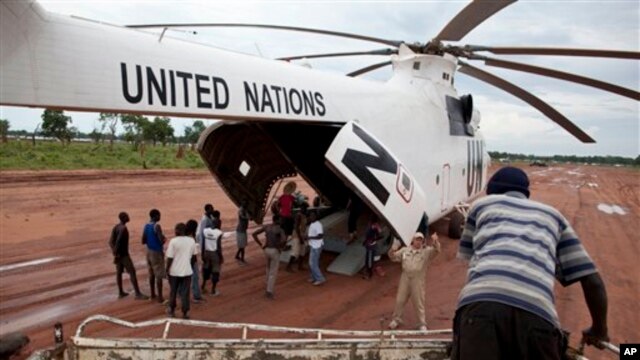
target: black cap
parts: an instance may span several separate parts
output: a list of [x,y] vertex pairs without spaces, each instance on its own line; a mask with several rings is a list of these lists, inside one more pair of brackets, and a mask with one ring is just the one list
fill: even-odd
[[487,186],[487,195],[496,194],[503,194],[509,191],[517,191],[523,193],[528,199],[530,195],[529,188],[529,180],[525,172],[519,168],[511,167],[504,167],[495,173],[490,179]]

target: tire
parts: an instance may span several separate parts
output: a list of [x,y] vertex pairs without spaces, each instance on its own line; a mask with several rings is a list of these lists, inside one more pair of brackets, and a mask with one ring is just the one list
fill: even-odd
[[462,235],[463,229],[465,223],[465,219],[463,215],[458,211],[454,211],[450,216],[448,234],[449,238],[454,239],[460,239]]

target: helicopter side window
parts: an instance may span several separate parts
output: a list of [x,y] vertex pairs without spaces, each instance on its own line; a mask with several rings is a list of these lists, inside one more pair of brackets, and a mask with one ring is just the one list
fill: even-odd
[[458,99],[450,96],[446,96],[446,103],[449,122],[450,135],[455,136],[474,136],[474,130],[470,123],[472,111],[472,100],[470,95],[466,95]]

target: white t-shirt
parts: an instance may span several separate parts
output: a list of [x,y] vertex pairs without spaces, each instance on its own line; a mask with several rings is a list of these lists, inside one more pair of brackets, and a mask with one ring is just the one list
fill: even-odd
[[178,236],[170,240],[166,254],[167,259],[172,257],[173,261],[169,270],[169,275],[179,277],[191,276],[192,274],[191,260],[192,256],[197,254],[197,246],[192,237],[185,236]]
[[203,233],[205,241],[205,250],[208,251],[216,251],[217,249],[217,240],[219,236],[223,236],[224,235],[222,231],[219,229],[207,228],[203,230]]
[[313,237],[323,233],[323,229],[322,224],[318,221],[316,220],[315,222],[311,223],[308,230],[309,242],[309,246],[315,249],[322,247],[324,243],[322,238],[318,239],[311,239],[311,237]]

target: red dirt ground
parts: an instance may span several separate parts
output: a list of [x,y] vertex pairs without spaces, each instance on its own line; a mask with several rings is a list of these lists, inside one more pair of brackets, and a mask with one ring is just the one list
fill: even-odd
[[[223,230],[234,231],[236,208],[206,171],[122,171],[16,172],[3,171],[0,176],[0,267],[39,259],[54,258],[51,262],[14,269],[0,268],[0,334],[23,330],[31,339],[30,350],[53,345],[53,323],[63,322],[66,338],[72,335],[80,321],[93,314],[106,314],[134,322],[164,318],[164,307],[150,301],[135,301],[132,296],[118,301],[111,255],[106,244],[111,228],[117,221],[117,213],[125,209],[130,215],[131,252],[143,291],[149,293],[143,247],[139,241],[149,209],[155,207],[162,210],[162,226],[168,234],[176,222],[200,218],[203,203],[210,202],[222,212]],[[603,275],[609,295],[609,324],[612,343],[640,342],[640,241],[640,173],[633,169],[567,165],[547,168],[526,168],[531,177],[533,198],[555,206],[571,221]],[[247,250],[248,266],[239,266],[234,260],[235,240],[232,236],[224,245],[226,259],[219,288],[223,295],[192,306],[191,319],[339,329],[380,329],[381,320],[390,317],[400,268],[383,260],[387,277],[376,277],[371,281],[330,274],[325,285],[315,288],[306,282],[307,274],[279,272],[274,302],[264,298],[264,257],[252,240]],[[444,251],[431,266],[427,275],[427,320],[431,329],[450,328],[458,293],[465,280],[466,265],[454,258],[458,243],[445,237],[446,223],[438,223],[434,227],[441,235]],[[579,331],[590,324],[580,285],[567,288],[556,287],[558,310],[564,327],[573,333],[572,344],[579,340]],[[88,328],[89,334],[105,336],[132,336],[134,332],[111,326],[95,325]],[[175,327],[171,337],[210,337],[211,331]],[[597,209],[598,204],[619,205],[627,214],[607,214]],[[162,329],[157,328],[135,333],[137,336],[160,336]],[[586,355],[592,358],[616,358],[590,348]],[[416,317],[408,306],[407,323],[411,325]],[[334,256],[325,253],[322,266],[327,266]],[[132,288],[125,274],[125,288]]]

